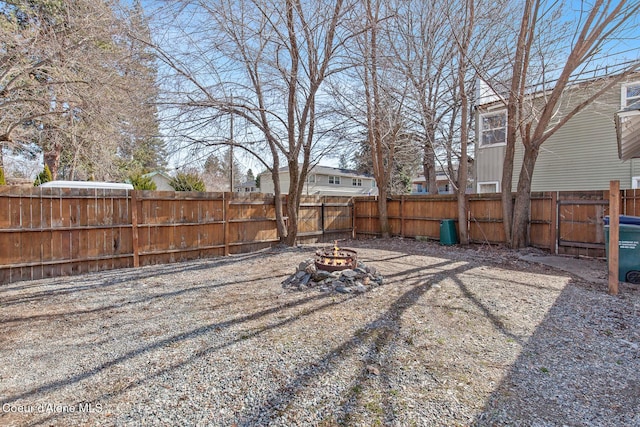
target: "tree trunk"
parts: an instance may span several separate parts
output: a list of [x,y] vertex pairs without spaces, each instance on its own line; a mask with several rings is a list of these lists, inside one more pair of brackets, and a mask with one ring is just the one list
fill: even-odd
[[528,246],[529,242],[529,233],[530,211],[532,177],[535,164],[539,153],[538,148],[534,145],[527,144],[525,147],[523,162],[519,178],[515,202],[513,210],[513,226],[511,240],[511,247],[515,249]]
[[424,153],[423,170],[426,183],[427,190],[429,194],[436,195],[438,194],[437,178],[435,160],[435,154],[431,143],[426,143],[424,147]]
[[279,167],[275,164],[272,170],[272,179],[274,183],[274,193],[275,195],[274,200],[276,220],[276,226],[280,242],[286,244],[287,232],[286,224],[285,224],[283,212],[283,204],[281,195],[281,191],[279,177]]
[[288,218],[287,225],[287,235],[284,242],[287,246],[294,246],[296,242],[298,229],[299,206],[301,197],[302,187],[298,165],[297,162],[289,162],[289,166],[290,182],[287,203],[287,214]]
[[289,194],[287,202],[287,213],[288,217],[287,228],[287,234],[284,243],[288,246],[294,246],[296,242],[298,229],[298,215],[299,197],[295,194]]
[[387,193],[385,189],[384,191],[379,191],[378,202],[379,219],[381,236],[383,238],[389,238],[391,235],[390,228],[390,224],[388,218]]
[[50,150],[44,153],[44,164],[48,166],[50,170],[52,175],[52,179],[55,180],[58,178],[58,173],[60,161],[61,156],[62,146],[56,143]]

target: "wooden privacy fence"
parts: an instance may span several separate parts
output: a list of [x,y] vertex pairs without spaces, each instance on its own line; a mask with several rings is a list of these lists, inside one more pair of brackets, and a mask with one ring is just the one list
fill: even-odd
[[[84,272],[162,263],[259,250],[278,241],[273,196],[258,194],[139,191],[90,189],[21,188],[2,186],[0,190],[0,284],[21,280],[61,276]],[[530,231],[531,245],[558,254],[604,257],[603,217],[608,214],[609,191],[591,191],[587,192],[547,192],[532,194]],[[349,198],[307,196],[302,198],[298,222],[299,242],[309,243],[354,237],[363,238],[379,235],[380,228],[376,197]],[[441,219],[457,218],[457,202],[455,196],[403,196],[389,199],[388,209],[392,235],[439,240]],[[486,195],[468,195],[467,229],[472,243],[501,244],[505,242],[500,194]],[[640,190],[620,191],[622,214],[640,216]]]
[[[276,227],[274,197],[260,194],[214,193],[142,191],[92,189],[18,188],[0,186],[0,283],[143,265],[164,263],[259,250],[279,241]],[[352,199],[343,197],[305,197],[301,206],[299,224],[301,240],[313,242],[352,237]]]
[[[530,244],[555,254],[600,257],[605,257],[605,242],[603,216],[608,215],[609,191],[583,191],[579,192],[549,192],[533,193],[531,199]],[[438,196],[403,196],[391,198],[388,204],[388,211],[391,231],[393,235],[405,237],[421,237],[438,240],[440,233],[440,219],[457,219],[457,196]],[[467,230],[471,242],[482,244],[505,244],[501,194],[474,194],[468,195]],[[355,217],[355,235],[361,237],[380,235],[380,228],[377,202],[375,197],[356,198],[354,205]],[[640,190],[624,190],[620,192],[622,214],[640,216]]]

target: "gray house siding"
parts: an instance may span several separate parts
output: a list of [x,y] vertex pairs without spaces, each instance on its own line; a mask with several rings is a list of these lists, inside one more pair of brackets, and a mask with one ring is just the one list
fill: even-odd
[[[478,147],[475,154],[476,174],[476,183],[487,182],[501,181],[503,169],[505,150],[505,145],[494,147]],[[477,187],[473,191],[477,191]]]
[[[367,195],[377,195],[378,191],[374,179],[363,175],[351,174],[346,174],[340,170],[331,171],[332,168],[319,166],[318,171],[312,170],[309,175],[315,176],[315,182],[307,182],[303,190],[303,195],[325,195],[344,196]],[[264,173],[260,175],[260,193],[274,193],[274,186],[271,173]],[[287,169],[280,172],[280,183],[282,195],[288,193],[289,187],[290,179]],[[340,184],[329,183],[329,176],[340,177]],[[360,179],[362,186],[353,186],[353,179]]]
[[[621,108],[621,84],[619,84],[571,119],[542,145],[535,167],[532,184],[532,191],[554,191],[607,190],[611,180],[619,180],[622,189],[632,188],[632,177],[640,175],[640,158],[624,162],[618,158],[614,113]],[[477,182],[501,181],[504,153],[504,146],[480,148],[476,149],[476,164]],[[515,191],[522,164],[523,146],[517,143],[516,147],[513,180],[513,190]],[[583,99],[580,95],[585,92],[578,90],[568,91],[565,97],[566,106],[562,110],[567,111]],[[635,76],[628,81],[637,81],[639,76]]]

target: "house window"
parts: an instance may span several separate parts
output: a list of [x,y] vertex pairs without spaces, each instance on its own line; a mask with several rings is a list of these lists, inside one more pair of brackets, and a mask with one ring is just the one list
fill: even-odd
[[625,108],[631,105],[640,101],[640,82],[633,82],[635,83],[626,84],[622,86],[622,108]]
[[362,179],[358,178],[353,178],[352,181],[352,186],[362,187]]
[[635,176],[633,177],[632,178],[632,189],[640,189],[640,176]]
[[316,175],[314,174],[309,174],[307,177],[307,183],[315,183],[316,181]]
[[499,192],[499,182],[497,181],[493,181],[489,182],[478,182],[477,187],[477,191],[479,194],[488,193],[495,193]]
[[374,188],[376,187],[376,182],[377,181],[373,180],[371,182],[371,187]]
[[333,184],[338,185],[340,184],[340,177],[338,176],[329,176],[329,184]]
[[421,193],[425,191],[423,185],[421,183],[417,183],[419,184],[416,184],[416,191],[417,193]]
[[488,113],[480,115],[480,146],[493,146],[506,144],[506,110],[494,113]]

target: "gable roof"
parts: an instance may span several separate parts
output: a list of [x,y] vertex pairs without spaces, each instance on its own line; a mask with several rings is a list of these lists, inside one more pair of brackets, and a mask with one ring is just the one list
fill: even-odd
[[[340,168],[336,168],[327,166],[316,165],[310,169],[309,174],[314,174],[329,175],[356,178],[361,178],[374,179],[373,175],[370,174],[360,173],[356,170]],[[285,167],[280,169],[280,173],[288,172],[290,168]],[[266,171],[261,174],[266,174],[271,172]]]
[[173,178],[166,173],[162,171],[154,171],[143,175],[142,176],[146,178],[146,177],[151,178],[157,175],[158,175],[170,181]]

